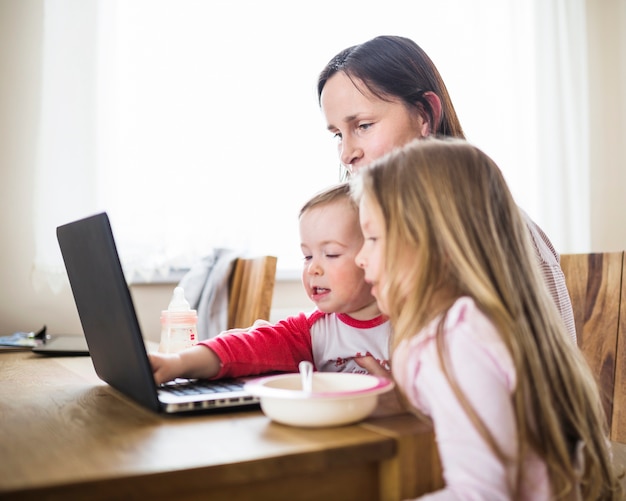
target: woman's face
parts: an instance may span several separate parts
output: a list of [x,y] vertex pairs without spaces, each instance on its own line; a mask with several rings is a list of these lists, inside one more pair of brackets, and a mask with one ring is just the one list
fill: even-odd
[[357,172],[360,168],[396,148],[404,145],[413,139],[426,136],[428,132],[428,123],[424,121],[416,109],[411,109],[403,102],[397,99],[383,100],[375,96],[359,81],[355,84],[344,72],[337,72],[326,82],[321,95],[321,107],[327,123],[327,128],[337,138],[339,157],[345,168],[351,173]]

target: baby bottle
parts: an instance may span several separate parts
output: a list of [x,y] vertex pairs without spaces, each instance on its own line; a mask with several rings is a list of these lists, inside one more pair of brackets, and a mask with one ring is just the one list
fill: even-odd
[[159,352],[168,353],[175,353],[192,346],[197,342],[197,314],[196,310],[192,310],[184,295],[184,291],[182,287],[176,287],[167,310],[163,310],[160,317],[161,325],[161,339],[159,347]]

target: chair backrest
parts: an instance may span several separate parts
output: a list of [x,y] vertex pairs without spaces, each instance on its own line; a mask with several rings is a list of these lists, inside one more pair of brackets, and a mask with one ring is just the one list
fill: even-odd
[[626,444],[626,253],[623,253],[621,285],[620,294],[620,310],[619,319],[615,377],[614,397],[611,430],[611,439],[621,443]]
[[228,316],[228,329],[250,327],[257,319],[269,320],[274,290],[277,258],[273,256],[259,256],[251,258],[240,258],[235,261],[230,281]]
[[[620,331],[620,312],[626,312],[621,306],[624,302],[623,285],[623,270],[624,252],[612,252],[610,253],[566,254],[561,255],[561,267],[564,273],[573,308],[578,344],[586,358],[598,380],[603,399],[603,404],[611,431],[611,439],[619,441],[617,435],[626,437],[626,389],[622,389],[626,380],[626,375],[621,375],[626,359],[626,346],[620,346],[623,360],[618,366],[618,335]],[[615,420],[615,412],[619,407],[623,415]],[[622,335],[620,345],[626,343]],[[622,334],[626,331],[622,325]]]

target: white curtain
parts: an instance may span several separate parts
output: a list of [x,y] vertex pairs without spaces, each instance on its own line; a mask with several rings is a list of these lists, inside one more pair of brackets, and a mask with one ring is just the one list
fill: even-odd
[[326,130],[317,102],[315,87],[318,72],[337,51],[380,34],[396,34],[411,37],[427,51],[441,71],[469,140],[487,151],[501,166],[520,205],[542,226],[562,253],[586,247],[589,236],[579,230],[588,216],[585,186],[588,179],[584,1],[540,0],[525,2],[499,0],[387,1],[334,2],[158,0],[46,0],[45,13],[43,88],[37,186],[35,284],[60,289],[65,279],[54,231],[57,225],[104,210],[108,211],[128,276],[146,281],[166,277],[173,268],[184,268],[215,246],[278,255],[279,276],[300,268],[297,216],[300,207],[312,193],[337,180],[339,171],[334,141]]
[[538,1],[533,22],[537,28],[534,51],[537,74],[535,78],[535,101],[537,132],[536,139],[539,170],[535,187],[537,196],[536,216],[542,223],[555,243],[562,252],[585,252],[590,246],[590,219],[591,209],[589,141],[589,102],[585,5],[583,1],[552,0],[548,2]]
[[37,174],[35,180],[35,242],[36,252],[33,270],[33,278],[36,289],[47,285],[57,292],[67,280],[55,235],[55,226],[94,211],[98,205],[97,196],[98,165],[96,161],[98,148],[95,89],[97,80],[96,50],[97,44],[96,28],[98,23],[97,3],[77,1],[50,1],[45,3],[44,21],[42,86],[40,127],[37,148]]

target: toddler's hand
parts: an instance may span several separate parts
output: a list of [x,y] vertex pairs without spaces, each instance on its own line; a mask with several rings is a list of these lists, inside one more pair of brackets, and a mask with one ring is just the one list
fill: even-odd
[[368,373],[377,376],[384,377],[391,380],[391,375],[389,371],[385,368],[373,357],[368,355],[366,356],[355,358],[355,361],[359,366],[368,371]]
[[154,352],[147,354],[152,368],[153,376],[157,385],[173,380],[182,373],[182,364],[180,354],[166,354]]

